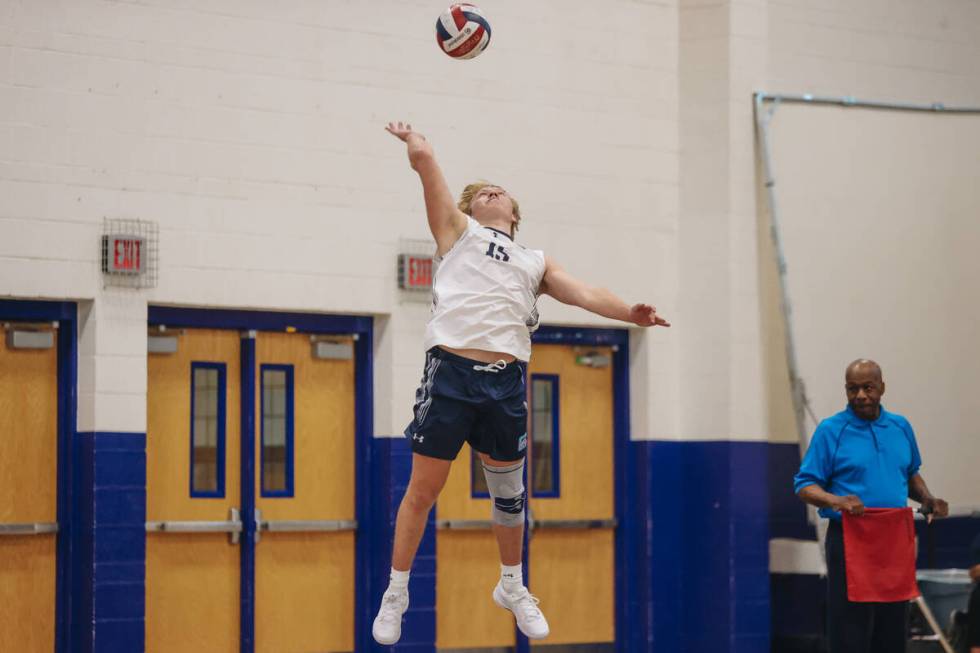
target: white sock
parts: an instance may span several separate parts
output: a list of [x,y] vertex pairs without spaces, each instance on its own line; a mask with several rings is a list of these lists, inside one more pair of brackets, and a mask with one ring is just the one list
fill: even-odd
[[522,564],[518,564],[513,566],[502,565],[501,566],[501,582],[503,589],[509,593],[516,591],[523,587]]
[[399,571],[391,567],[389,586],[389,590],[401,592],[406,591],[409,582],[410,570],[404,571]]

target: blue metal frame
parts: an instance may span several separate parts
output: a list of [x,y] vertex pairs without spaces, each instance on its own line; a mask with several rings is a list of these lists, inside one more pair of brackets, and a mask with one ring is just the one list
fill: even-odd
[[56,549],[55,644],[55,653],[68,653],[72,639],[70,619],[72,600],[71,592],[73,576],[74,529],[72,505],[72,463],[77,411],[77,306],[72,302],[26,301],[0,299],[0,319],[14,321],[58,321],[57,402],[57,518],[59,526]]
[[[373,318],[364,316],[337,316],[325,315],[150,306],[148,310],[149,325],[166,325],[172,327],[305,332],[319,334],[355,334],[355,477],[356,495],[355,512],[358,523],[355,557],[355,650],[369,650],[372,643],[369,624],[373,618],[371,601],[375,595],[380,598],[379,580],[374,573],[373,561],[382,554],[378,549],[378,531],[386,528],[385,517],[371,510],[375,491],[369,475],[373,434]],[[242,482],[242,504],[243,530],[241,544],[241,653],[254,653],[255,505],[254,483]],[[241,393],[246,400],[241,402],[242,447],[247,451],[255,451],[255,413],[254,409],[256,357],[255,340],[249,332],[242,337],[241,358]],[[254,455],[243,455],[242,460],[242,479],[254,478]]]
[[[277,498],[292,498],[294,494],[294,366],[283,364],[261,364],[260,369],[260,420],[260,485],[262,497]],[[286,486],[284,490],[266,490],[264,457],[265,453],[265,435],[264,424],[265,390],[264,375],[265,371],[281,371],[285,373],[286,379],[286,422],[285,426],[286,444]]]
[[[642,589],[642,580],[632,576],[630,570],[639,557],[634,548],[643,542],[645,522],[636,517],[642,507],[629,505],[627,498],[636,496],[637,482],[635,468],[629,464],[630,420],[629,353],[629,331],[625,329],[594,329],[582,327],[541,326],[531,340],[536,344],[550,344],[608,346],[613,347],[613,393],[614,491],[615,515],[618,525],[615,534],[615,625],[617,652],[626,653],[644,649],[638,644],[645,639],[647,627],[628,621],[628,607],[635,602]],[[527,653],[531,650],[526,639],[518,632],[516,653]]]
[[[190,432],[190,459],[189,492],[191,498],[225,498],[226,415],[226,364],[213,362],[191,362]],[[217,413],[217,450],[216,454],[217,474],[217,486],[215,491],[199,491],[194,489],[195,417],[195,372],[198,369],[216,370],[218,374]]]
[[254,400],[256,392],[256,342],[253,332],[248,331],[242,334],[240,352],[240,380],[242,396],[241,407],[241,451],[245,454],[240,456],[241,482],[241,516],[243,527],[240,543],[240,653],[254,653],[255,566],[257,529],[257,512],[254,487],[255,419]]
[[292,331],[317,334],[347,334],[370,335],[372,331],[373,318],[365,316],[341,316],[280,312],[258,312],[239,310],[188,308],[181,308],[165,306],[150,306],[148,310],[148,321],[150,325],[162,325],[179,327],[198,328],[279,331]]
[[[560,498],[560,394],[560,384],[559,375],[553,374],[532,374],[530,386],[531,390],[531,410],[533,415],[534,397],[534,380],[550,381],[552,390],[552,458],[551,462],[553,485],[553,489],[546,491],[531,490],[534,498]],[[530,473],[530,487],[534,488],[533,468]],[[533,421],[532,419],[530,439],[533,448]]]
[[[381,486],[372,482],[371,469],[380,463],[387,465],[387,458],[376,462],[372,457],[372,442],[374,438],[374,396],[373,383],[374,347],[373,324],[369,318],[357,318],[361,320],[361,330],[352,331],[360,336],[355,342],[355,487],[356,494],[355,515],[358,523],[355,557],[355,650],[368,651],[374,642],[370,632],[374,608],[386,586],[387,570],[383,564],[376,564],[386,556],[387,543],[382,543],[382,535],[388,531],[387,514],[372,507],[381,501],[381,494],[388,490],[387,484]],[[384,571],[383,580],[374,572],[377,568]]]

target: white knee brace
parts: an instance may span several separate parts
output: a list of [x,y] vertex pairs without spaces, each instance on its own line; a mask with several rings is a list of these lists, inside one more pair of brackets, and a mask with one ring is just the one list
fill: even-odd
[[503,467],[492,467],[482,464],[490,495],[493,500],[492,513],[493,522],[504,526],[515,527],[524,524],[525,502],[526,494],[523,482],[523,477],[525,462],[521,461],[512,465]]

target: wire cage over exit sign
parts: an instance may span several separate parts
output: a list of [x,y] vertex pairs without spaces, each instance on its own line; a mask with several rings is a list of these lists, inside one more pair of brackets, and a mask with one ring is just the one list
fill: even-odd
[[151,288],[156,286],[158,280],[159,234],[157,224],[150,221],[131,219],[113,219],[105,218],[103,224],[103,232],[101,238],[101,266],[104,287]]
[[432,284],[436,264],[434,258],[436,250],[436,244],[433,240],[400,238],[397,262],[397,270],[396,275],[401,302],[409,302],[428,303],[432,301]]

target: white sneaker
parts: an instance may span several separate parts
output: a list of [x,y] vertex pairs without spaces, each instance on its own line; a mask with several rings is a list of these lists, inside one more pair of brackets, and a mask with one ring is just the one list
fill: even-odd
[[394,591],[390,589],[385,592],[377,615],[373,623],[372,634],[377,643],[384,645],[393,645],[399,641],[401,633],[402,616],[409,606],[409,596],[407,591]]
[[519,629],[526,637],[533,639],[539,639],[547,637],[550,631],[547,621],[538,606],[539,600],[531,594],[526,587],[521,586],[518,592],[512,593],[506,592],[499,581],[493,592],[493,599],[498,606],[511,611],[514,615]]

